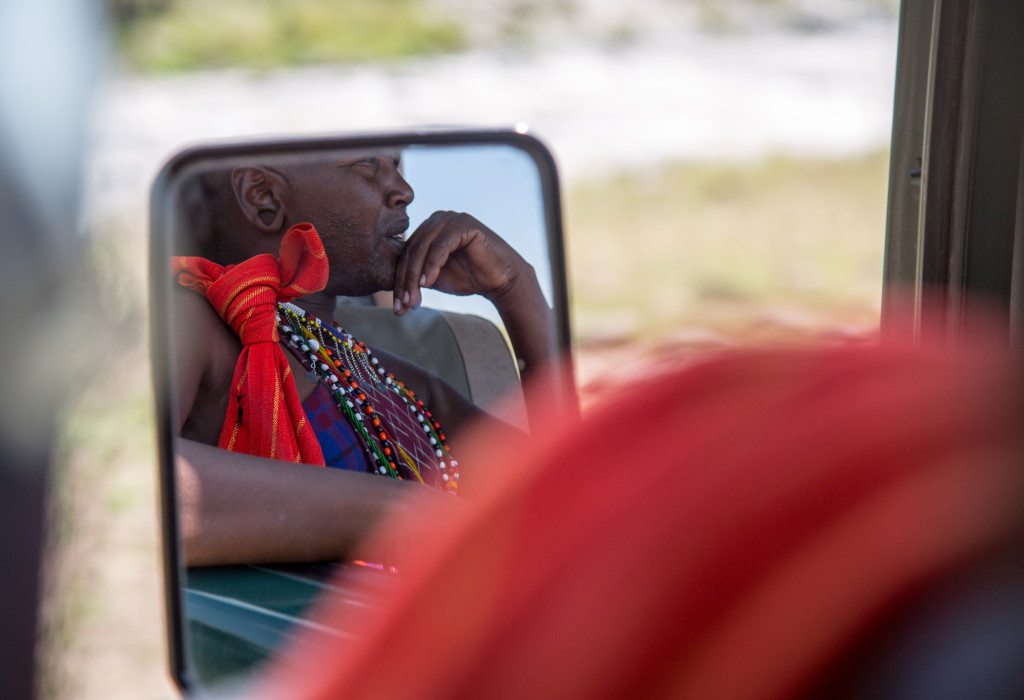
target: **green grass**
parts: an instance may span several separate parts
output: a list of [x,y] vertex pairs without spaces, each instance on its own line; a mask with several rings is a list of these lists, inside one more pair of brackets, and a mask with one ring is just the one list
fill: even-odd
[[811,319],[810,323],[869,325],[877,320],[880,298],[888,156],[884,152],[840,160],[772,158],[753,163],[684,163],[582,184],[569,191],[566,204],[569,259],[575,329],[583,341],[612,334],[651,337],[675,328],[695,325],[735,333],[778,317]]
[[[703,31],[714,34],[724,34],[735,33],[744,27],[748,30],[763,23],[766,19],[776,26],[793,30],[820,30],[828,27],[828,11],[822,16],[819,8],[812,8],[808,3],[796,0],[690,0],[697,13],[698,24]],[[871,11],[880,15],[898,16],[899,0],[860,0],[846,3],[856,9]],[[751,10],[757,11],[756,19],[751,25]]]
[[466,44],[461,24],[430,14],[421,0],[176,0],[123,16],[119,24],[119,42],[122,55],[134,69],[151,72],[172,72],[208,68],[240,67],[262,69],[283,65],[380,60],[456,51]]

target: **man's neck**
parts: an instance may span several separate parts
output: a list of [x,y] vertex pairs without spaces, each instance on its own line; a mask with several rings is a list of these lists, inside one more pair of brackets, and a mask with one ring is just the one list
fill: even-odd
[[325,321],[333,323],[337,301],[337,297],[326,292],[318,292],[294,300],[295,304],[306,311]]

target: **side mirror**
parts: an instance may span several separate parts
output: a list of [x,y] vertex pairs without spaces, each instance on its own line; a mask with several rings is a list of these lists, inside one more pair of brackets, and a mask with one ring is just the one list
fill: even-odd
[[[529,438],[529,374],[544,374],[546,397],[575,412],[558,179],[553,159],[539,140],[518,131],[427,131],[202,146],[179,153],[162,169],[152,189],[151,256],[152,348],[158,424],[165,570],[172,675],[184,692],[237,679],[280,647],[338,566],[348,567],[389,498],[430,486],[454,493],[481,465],[457,464],[459,437],[476,422],[500,424]],[[284,398],[263,396],[255,378],[271,356]],[[387,577],[387,562],[361,562],[360,575]],[[269,268],[273,281],[257,280]],[[277,438],[297,446],[289,453]]]

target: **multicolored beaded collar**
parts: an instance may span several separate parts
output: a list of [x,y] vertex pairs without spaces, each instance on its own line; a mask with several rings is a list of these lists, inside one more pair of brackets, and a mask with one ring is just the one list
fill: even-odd
[[386,369],[364,343],[336,325],[326,323],[292,303],[278,303],[277,323],[280,340],[301,362],[309,381],[320,383],[328,389],[340,412],[362,441],[375,473],[393,478],[414,480],[435,486],[453,494],[458,492],[460,475],[457,461],[452,458],[445,434],[427,406],[402,382]]

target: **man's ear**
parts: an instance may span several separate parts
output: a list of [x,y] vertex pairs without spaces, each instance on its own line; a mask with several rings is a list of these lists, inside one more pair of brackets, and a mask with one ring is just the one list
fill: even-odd
[[282,177],[272,170],[262,167],[237,167],[231,173],[232,189],[237,203],[245,218],[259,230],[268,233],[275,233],[280,231],[283,225],[286,213],[282,195],[285,184]]

